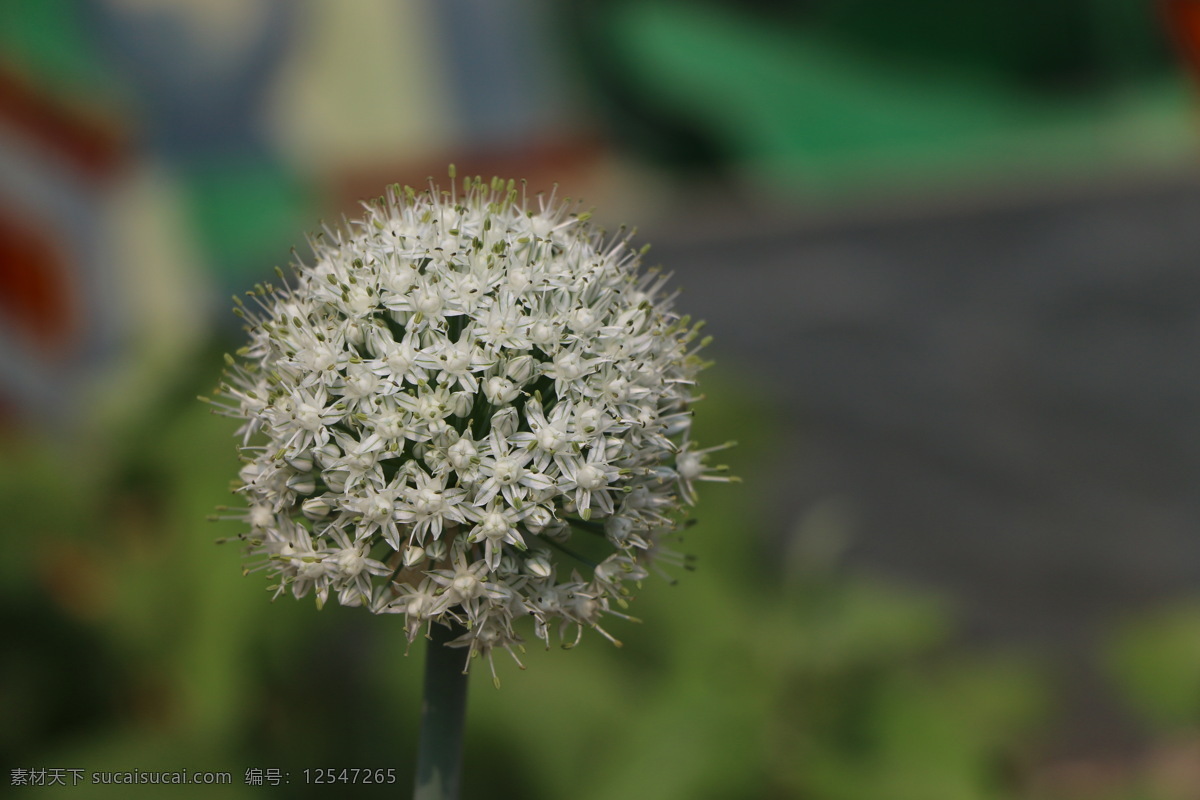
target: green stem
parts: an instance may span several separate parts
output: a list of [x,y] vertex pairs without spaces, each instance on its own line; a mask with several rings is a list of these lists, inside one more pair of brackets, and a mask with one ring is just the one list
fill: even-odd
[[456,624],[450,627],[435,624],[426,650],[425,679],[414,800],[458,800],[460,787],[463,737],[466,708],[468,678],[464,671],[465,650],[446,647],[447,642],[465,633],[465,629]]

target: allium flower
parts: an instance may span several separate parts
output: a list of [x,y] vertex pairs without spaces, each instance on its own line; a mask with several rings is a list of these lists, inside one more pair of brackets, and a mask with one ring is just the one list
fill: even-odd
[[327,230],[311,239],[314,263],[296,265],[290,286],[259,286],[236,310],[248,323],[250,343],[231,358],[217,409],[240,419],[245,464],[237,490],[246,500],[244,539],[261,567],[279,579],[274,593],[308,594],[381,613],[403,613],[409,641],[434,623],[459,622],[468,631],[453,643],[486,655],[521,642],[513,623],[531,616],[535,634],[549,644],[554,631],[577,642],[586,626],[615,641],[602,627],[657,558],[677,562],[663,540],[681,528],[697,480],[730,480],[689,439],[701,326],[674,314],[664,275],[638,272],[639,256],[625,238],[605,239],[567,206],[539,196],[533,209],[512,182],[473,180],[447,192],[394,187],[343,230]]

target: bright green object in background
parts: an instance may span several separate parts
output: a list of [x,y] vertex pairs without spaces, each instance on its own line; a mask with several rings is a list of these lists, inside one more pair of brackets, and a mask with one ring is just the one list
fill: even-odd
[[[1062,4],[955,3],[928,0],[916,3],[808,3],[790,14],[757,15],[717,3],[616,3],[590,21],[600,26],[612,63],[589,65],[601,88],[612,83],[611,74],[625,76],[627,98],[613,106],[616,128],[669,164],[681,128],[763,184],[785,194],[829,195],[898,182],[918,185],[967,179],[1065,178],[1115,169],[1159,168],[1188,160],[1195,147],[1190,98],[1169,57],[1151,11],[1141,4],[1110,3],[1070,9]],[[653,143],[655,127],[671,138]]]
[[212,269],[230,285],[238,286],[249,278],[264,275],[275,263],[283,267],[290,259],[291,248],[303,246],[296,234],[310,219],[317,204],[314,194],[298,177],[279,163],[261,160],[245,161],[235,158],[228,161],[201,162],[182,166],[183,187],[195,227]]
[[78,11],[78,3],[62,0],[43,2],[27,0],[11,0],[0,4],[0,58],[55,94],[79,97],[111,98],[117,90],[115,78],[95,49]]

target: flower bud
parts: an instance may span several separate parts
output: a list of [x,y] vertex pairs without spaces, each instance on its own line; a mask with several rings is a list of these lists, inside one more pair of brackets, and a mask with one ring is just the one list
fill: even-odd
[[519,573],[520,565],[517,558],[510,554],[505,553],[500,559],[496,568],[497,575],[507,577],[514,576]]
[[537,578],[549,578],[553,573],[553,569],[549,558],[544,554],[537,554],[527,559],[525,563],[525,569],[531,575]]
[[521,355],[508,361],[504,368],[504,373],[515,383],[519,386],[529,382],[533,376],[535,371],[536,363],[532,357],[528,355]]
[[330,469],[322,472],[321,476],[327,487],[334,493],[341,494],[345,492],[346,487],[346,483],[350,476],[349,471],[342,469]]
[[425,549],[426,555],[435,562],[440,562],[445,560],[448,555],[448,548],[445,539],[438,539],[428,543]]
[[328,443],[318,448],[314,449],[314,457],[318,466],[323,470],[328,469],[336,460],[340,459],[342,454],[339,448],[334,443]]
[[539,533],[554,521],[552,513],[545,506],[537,505],[532,508],[526,517],[524,521],[526,527],[530,532],[535,534]]
[[347,342],[355,347],[359,347],[363,345],[366,339],[366,329],[361,321],[355,320],[347,324],[345,331],[345,337]]
[[284,457],[287,464],[299,472],[311,472],[313,468],[313,455],[311,451],[302,451],[296,454]]
[[510,436],[517,431],[518,423],[518,416],[515,408],[509,407],[496,412],[491,419],[491,429],[499,433],[502,437],[506,437]]
[[329,513],[331,508],[327,501],[322,497],[312,497],[301,503],[301,509],[304,516],[311,520],[317,520],[325,518]]
[[286,482],[287,487],[298,494],[303,495],[312,494],[315,490],[316,485],[314,476],[310,473],[292,475]]
[[447,447],[452,441],[457,432],[453,427],[444,420],[436,420],[429,423],[428,430],[430,442],[434,447],[441,448]]
[[460,391],[452,394],[450,400],[450,410],[452,415],[460,418],[468,416],[472,409],[474,402],[474,394],[464,391]]

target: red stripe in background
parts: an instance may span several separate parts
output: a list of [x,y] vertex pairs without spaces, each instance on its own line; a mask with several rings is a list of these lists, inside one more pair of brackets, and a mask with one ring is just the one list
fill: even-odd
[[0,208],[0,313],[31,347],[33,351],[44,356],[65,357],[76,343],[81,326],[80,313],[72,280],[61,252],[46,231],[23,225],[5,217]]
[[1161,5],[1164,21],[1178,52],[1182,56],[1194,78],[1200,79],[1200,3],[1195,0],[1162,0]]
[[[19,197],[0,205],[0,315],[21,340],[20,344],[41,357],[62,358],[71,354],[83,329],[77,271],[57,241],[62,234],[51,229],[49,222],[39,225],[20,204]],[[51,165],[64,166],[88,184],[100,184],[112,179],[129,157],[129,148],[119,129],[117,117],[83,98],[73,101],[54,95],[8,64],[0,63],[0,127],[29,147],[29,153]]]
[[111,176],[125,159],[128,149],[114,118],[85,108],[80,104],[70,104],[42,91],[14,70],[0,63],[0,124],[27,139],[52,158],[64,161],[85,177],[99,180]]

